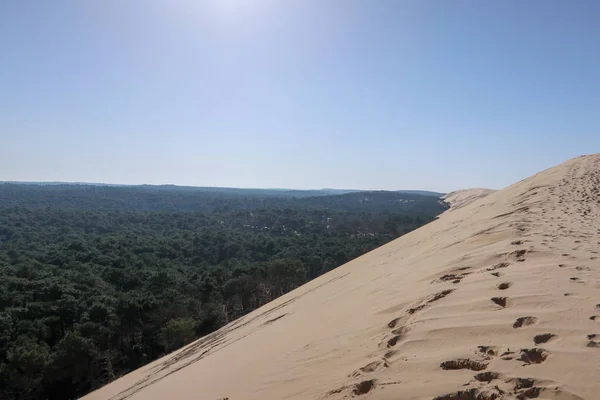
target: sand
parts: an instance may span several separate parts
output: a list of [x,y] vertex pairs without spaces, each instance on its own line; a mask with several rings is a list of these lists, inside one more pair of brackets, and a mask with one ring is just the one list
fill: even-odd
[[464,207],[472,202],[488,195],[495,192],[495,190],[488,189],[482,188],[476,188],[472,189],[467,189],[455,191],[447,194],[441,198],[450,205],[452,210],[455,210]]
[[215,332],[88,395],[84,399],[205,399],[209,400],[296,399],[482,400],[499,399],[600,399],[600,154],[574,159],[446,213],[432,223],[375,250],[291,292]]

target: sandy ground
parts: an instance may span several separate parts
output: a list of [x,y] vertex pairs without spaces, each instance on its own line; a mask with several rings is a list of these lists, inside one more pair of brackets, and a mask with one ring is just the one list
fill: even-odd
[[516,399],[594,400],[600,398],[600,154],[574,159],[442,215],[438,220],[367,254],[315,280],[190,345],[124,377],[85,397],[89,399],[202,399],[213,400],[292,399],[479,400]]
[[455,191],[447,194],[441,198],[445,201],[450,204],[452,210],[455,210],[464,207],[472,202],[488,195],[495,192],[495,190],[480,188],[476,188],[474,189],[467,189]]

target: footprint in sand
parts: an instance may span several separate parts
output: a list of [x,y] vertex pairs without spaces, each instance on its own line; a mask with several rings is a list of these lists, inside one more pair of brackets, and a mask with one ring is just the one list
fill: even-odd
[[487,359],[491,359],[491,357],[493,357],[497,356],[500,350],[500,347],[496,346],[492,346],[478,345],[477,350]]
[[402,320],[402,317],[399,317],[394,319],[387,324],[388,327],[392,329],[396,327],[398,323]]
[[[574,394],[559,387],[542,387],[536,386],[536,381],[531,378],[513,378],[506,380],[506,383],[512,383],[514,386],[512,392],[518,400],[522,400],[538,398],[562,400],[582,400],[584,399]],[[546,386],[547,382],[545,382]]]
[[396,350],[390,350],[386,352],[383,357],[385,360],[389,360],[390,359],[399,352]]
[[369,379],[371,380],[366,380],[352,385],[348,385],[337,388],[328,392],[326,397],[329,396],[340,393],[349,389],[351,389],[352,395],[357,396],[365,395],[371,391],[377,386],[377,379]]
[[590,334],[586,336],[589,341],[587,345],[587,347],[592,348],[600,348],[600,335],[596,334]]
[[499,357],[504,360],[512,360],[514,352],[507,348],[502,351],[502,348],[497,346],[478,346],[478,349],[481,354],[486,360],[490,360],[494,358]]
[[531,316],[527,316],[525,317],[521,317],[516,320],[513,325],[513,328],[518,329],[516,328],[521,328],[527,326],[533,325],[533,324],[537,323],[538,319],[535,317]]
[[494,380],[496,380],[500,378],[500,374],[496,372],[486,371],[488,372],[483,372],[478,374],[474,376],[474,379],[479,382],[483,382],[490,383]]
[[401,338],[401,336],[399,335],[395,335],[397,336],[394,336],[387,341],[387,347],[389,348],[395,346]]
[[413,307],[407,310],[407,313],[412,315],[413,314],[423,309],[428,305],[426,304],[422,304],[415,307]]
[[550,354],[544,349],[540,348],[534,348],[532,349],[521,349],[520,358],[518,359],[526,364],[523,365],[539,364],[544,362]]
[[503,262],[501,263],[495,264],[494,266],[487,269],[485,270],[488,271],[493,271],[498,270],[496,269],[507,268],[511,264],[507,262]]
[[505,381],[508,383],[512,383],[514,386],[514,390],[517,391],[522,389],[526,389],[530,388],[534,386],[535,382],[533,379],[527,378],[522,378],[518,377],[520,378],[512,378]]
[[432,298],[427,300],[427,303],[431,303],[436,301],[445,297],[454,291],[454,289],[448,289],[450,290],[445,290],[441,292],[435,294]]
[[402,326],[392,331],[392,334],[397,335],[403,337],[408,333],[408,328],[404,326]]
[[[521,400],[539,398],[559,400],[582,400],[584,399],[560,387],[548,387],[548,381],[544,381],[544,386],[535,386],[537,382],[531,378],[511,378],[505,379],[500,374],[492,372],[486,372],[475,375],[474,380],[462,386],[479,385],[479,387],[470,388],[432,398],[435,400],[498,400],[507,398]],[[502,379],[507,384],[512,385],[512,389],[505,387],[501,388],[498,384],[491,386],[491,382]]]
[[537,345],[549,342],[557,337],[557,335],[549,333],[545,333],[545,334],[536,335],[533,339],[535,345]]
[[510,256],[512,256],[517,259],[515,260],[518,262],[524,262],[525,260],[525,254],[529,251],[525,249],[519,249],[521,250],[517,250],[510,253]]
[[493,393],[483,392],[476,388],[466,390],[462,390],[444,395],[438,396],[432,400],[468,400],[472,399],[481,400],[493,400],[498,398],[496,394]]
[[451,293],[455,291],[455,289],[448,289],[430,296],[421,302],[421,303],[414,307],[407,309],[407,313],[412,315],[421,310],[427,307],[428,305],[445,297]]
[[437,283],[451,281],[455,284],[459,283],[467,276],[471,274],[471,272],[463,272],[465,273],[457,274],[453,273],[444,275],[436,280],[435,280],[431,283]]
[[349,376],[353,377],[357,377],[363,374],[373,373],[379,369],[389,367],[389,365],[384,361],[376,361],[368,364],[363,367],[362,367],[355,371]]
[[503,308],[507,307],[508,302],[508,298],[506,297],[492,297],[490,300],[499,306]]
[[404,326],[397,327],[402,318],[396,318],[387,324],[388,327],[393,329],[391,332],[393,336],[387,340],[386,345],[389,348],[395,346],[408,332],[408,328]]
[[353,394],[356,395],[363,395],[371,391],[375,386],[376,380],[373,379],[369,380],[363,381],[354,385],[353,390]]
[[457,370],[466,369],[474,371],[481,371],[487,369],[487,364],[469,359],[457,359],[455,360],[451,360],[443,362],[440,365],[441,368],[445,370]]

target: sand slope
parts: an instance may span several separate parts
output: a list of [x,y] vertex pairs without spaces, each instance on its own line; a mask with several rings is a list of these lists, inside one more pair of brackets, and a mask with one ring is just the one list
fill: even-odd
[[472,202],[488,195],[495,192],[494,190],[482,188],[477,188],[473,189],[467,189],[455,191],[447,194],[441,198],[449,204],[453,210],[464,207]]
[[441,216],[438,220],[355,260],[311,282],[189,346],[128,375],[84,398],[89,399],[227,399],[234,400],[269,399],[314,399],[465,400],[516,399],[595,400],[600,396],[600,155],[576,158]]

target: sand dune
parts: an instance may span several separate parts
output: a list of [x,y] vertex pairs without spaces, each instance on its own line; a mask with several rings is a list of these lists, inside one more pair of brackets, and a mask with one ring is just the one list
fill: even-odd
[[304,399],[466,400],[520,399],[589,400],[600,399],[600,154],[574,159],[442,215],[438,220],[367,254],[315,280],[186,347],[124,377],[85,397],[89,399],[205,399],[209,400]]
[[448,203],[453,210],[464,207],[472,202],[488,195],[495,192],[494,190],[482,188],[477,188],[473,189],[467,189],[455,191],[447,194],[441,198]]

